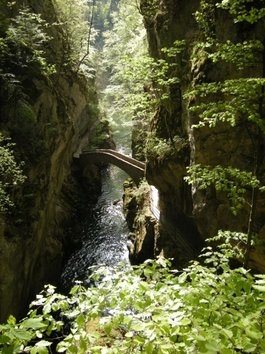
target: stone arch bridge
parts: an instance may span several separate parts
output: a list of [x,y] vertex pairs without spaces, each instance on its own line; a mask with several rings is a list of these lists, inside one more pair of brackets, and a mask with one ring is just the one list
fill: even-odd
[[138,185],[140,181],[145,175],[145,163],[137,160],[129,156],[114,150],[110,149],[98,149],[93,151],[83,151],[78,157],[76,156],[82,165],[87,163],[104,164],[113,164],[117,166],[126,172],[134,181]]

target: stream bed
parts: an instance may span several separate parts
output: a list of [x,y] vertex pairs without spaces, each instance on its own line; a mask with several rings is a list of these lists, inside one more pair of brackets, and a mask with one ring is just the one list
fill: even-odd
[[84,221],[82,226],[81,247],[73,253],[67,261],[64,267],[61,278],[61,284],[64,289],[68,289],[73,285],[76,280],[86,281],[90,273],[90,267],[100,265],[114,266],[120,263],[130,266],[129,255],[127,244],[129,231],[123,214],[122,207],[123,181],[128,177],[122,170],[112,165],[107,169],[102,171],[102,193],[99,198],[96,205],[87,212],[87,217]]

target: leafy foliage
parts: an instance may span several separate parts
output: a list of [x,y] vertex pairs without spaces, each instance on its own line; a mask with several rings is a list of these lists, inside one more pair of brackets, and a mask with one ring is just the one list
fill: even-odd
[[66,45],[64,49],[65,51],[62,65],[65,66],[70,65],[74,66],[78,69],[81,64],[84,63],[84,59],[88,56],[89,52],[90,38],[90,20],[92,15],[93,7],[92,2],[84,0],[77,0],[73,1],[69,0],[65,1],[59,0],[55,0],[55,7],[57,15],[59,22],[57,23],[60,27],[63,32],[64,40]]
[[14,65],[24,69],[37,64],[43,74],[48,75],[54,73],[54,66],[49,64],[46,59],[45,46],[51,39],[46,33],[48,24],[43,20],[39,14],[32,13],[28,7],[22,7],[17,15],[11,21],[6,33],[6,38],[1,39],[2,43],[0,47],[1,55],[9,65]]
[[22,164],[18,164],[16,161],[13,150],[14,145],[7,139],[5,139],[0,133],[0,212],[4,212],[13,205],[12,196],[13,191],[16,187],[24,182],[25,178],[21,168]]
[[206,98],[212,94],[212,98],[216,98],[214,102],[203,102],[190,108],[193,111],[198,111],[200,115],[201,120],[196,127],[202,127],[208,124],[210,127],[214,127],[220,122],[227,122],[232,126],[234,126],[242,120],[247,120],[256,123],[263,132],[265,132],[263,120],[260,114],[260,100],[263,96],[265,81],[263,78],[242,78],[238,79],[232,79],[221,82],[208,83],[197,85],[195,89],[189,92],[188,97]]
[[150,110],[144,111],[148,104],[147,99],[143,94],[144,79],[147,72],[142,63],[147,63],[149,59],[147,55],[145,32],[140,14],[138,12],[137,7],[135,2],[130,2],[126,0],[121,0],[119,4],[117,11],[111,14],[112,26],[111,30],[103,32],[104,42],[102,53],[103,74],[106,81],[102,84],[104,91],[104,97],[102,101],[102,109],[105,111],[113,129],[114,137],[121,141],[126,145],[128,141],[128,131],[132,124],[132,117],[146,116]]
[[175,136],[172,140],[159,138],[153,134],[151,133],[147,135],[147,139],[145,147],[145,154],[148,160],[154,160],[160,162],[164,161],[168,158],[172,158],[178,154],[180,150],[186,147],[187,145],[187,141],[179,136]]
[[228,10],[231,15],[233,15],[235,23],[236,22],[240,22],[244,21],[248,22],[252,24],[255,23],[265,17],[265,9],[262,5],[262,0],[258,6],[254,4],[253,0],[223,0],[219,3],[217,3],[217,7],[219,7],[222,9]]
[[246,202],[244,197],[247,191],[256,188],[260,188],[261,191],[264,191],[264,186],[261,185],[261,183],[252,173],[234,168],[230,167],[225,167],[218,165],[213,167],[207,166],[202,167],[201,165],[197,164],[198,165],[193,165],[187,168],[188,176],[184,178],[188,183],[192,184],[200,189],[206,189],[213,185],[217,192],[218,191],[225,192],[231,204],[231,208],[234,214],[238,212]]
[[[90,278],[91,288],[84,288],[81,283],[77,283],[67,296],[56,293],[54,287],[48,285],[32,304],[28,316],[18,323],[11,317],[7,323],[0,326],[0,344],[2,352],[48,353],[56,348],[56,352],[79,353],[151,353],[155,354],[172,353],[260,353],[265,350],[264,316],[265,304],[265,277],[261,275],[255,276],[242,267],[231,269],[228,263],[246,235],[221,231],[214,241],[221,238],[227,241],[215,250],[210,246],[205,247],[201,257],[205,264],[194,261],[181,272],[170,269],[170,262],[162,258],[155,261],[149,260],[132,270],[124,270],[99,267]],[[233,240],[236,248],[232,250],[231,239]]]
[[[253,151],[252,165],[248,167],[248,171],[253,171],[253,173],[237,169],[236,166],[202,166],[198,163],[188,168],[188,175],[185,179],[196,188],[203,189],[214,187],[216,191],[224,191],[231,205],[232,212],[236,214],[244,205],[249,207],[248,233],[251,235],[253,223],[253,212],[255,208],[257,193],[264,190],[261,182],[262,180],[257,163],[260,159],[260,141],[264,141],[265,133],[263,100],[264,102],[264,78],[260,74],[251,75],[252,69],[261,65],[263,60],[264,45],[259,39],[255,39],[255,33],[243,41],[239,42],[228,40],[222,42],[217,38],[215,28],[216,13],[221,9],[230,13],[236,22],[245,21],[251,23],[258,23],[264,16],[264,12],[257,3],[250,0],[236,0],[216,2],[202,0],[200,4],[200,10],[196,12],[195,17],[203,33],[204,41],[196,44],[195,56],[198,61],[208,61],[212,67],[216,65],[215,70],[222,68],[227,69],[229,77],[219,81],[207,82],[199,82],[185,95],[192,103],[190,110],[198,114],[198,120],[191,129],[204,128],[217,128],[221,125],[224,129],[233,129],[233,127],[241,125],[243,129],[247,130]],[[235,77],[232,70],[236,72]]]
[[[14,16],[8,21],[5,32],[0,40],[0,99],[2,124],[1,129],[9,130],[9,134],[16,143],[20,150],[21,154],[28,155],[23,157],[24,161],[36,158],[40,146],[43,142],[40,136],[40,130],[37,131],[36,126],[37,121],[35,112],[33,107],[31,93],[36,95],[35,85],[29,84],[29,77],[39,78],[39,77],[48,79],[55,71],[55,66],[48,61],[47,48],[52,38],[47,34],[49,25],[40,15],[32,12],[29,7],[22,5],[15,11],[14,9]],[[12,7],[17,4],[12,1],[8,6]]]
[[[222,60],[226,62],[234,64],[239,70],[253,66],[257,64],[261,57],[264,47],[260,40],[251,40],[235,43],[229,40],[225,41],[227,42],[222,43],[214,42],[215,48],[212,52],[208,54],[209,59],[211,59],[214,63]],[[211,47],[209,45],[208,49]]]
[[[136,1],[132,2],[128,2],[128,0],[121,0],[119,6],[119,11],[113,14],[113,30],[104,32],[105,44],[103,50],[103,64],[105,64],[105,73],[108,78],[109,83],[104,91],[103,109],[107,110],[107,115],[110,119],[114,129],[117,133],[123,126],[127,132],[129,126],[134,125],[138,131],[143,131],[143,138],[150,129],[150,123],[154,116],[156,111],[161,103],[166,104],[170,96],[170,92],[179,81],[177,74],[177,66],[175,58],[182,53],[186,46],[184,41],[178,40],[169,48],[163,48],[161,58],[154,59],[148,54],[147,49],[146,36],[142,18],[139,13],[142,9],[142,7],[148,7],[151,12],[156,10],[158,3],[150,2],[142,3],[140,9]],[[119,55],[117,61],[117,52]]]
[[159,11],[159,0],[145,0],[140,2],[140,6],[138,6],[141,14],[145,17],[151,21],[154,20],[155,16],[156,16],[158,11]]
[[202,31],[203,36],[204,34],[205,39],[209,40],[215,37],[214,29],[215,13],[215,6],[213,1],[201,0],[200,3],[200,10],[196,11],[194,15],[197,22],[199,26]]

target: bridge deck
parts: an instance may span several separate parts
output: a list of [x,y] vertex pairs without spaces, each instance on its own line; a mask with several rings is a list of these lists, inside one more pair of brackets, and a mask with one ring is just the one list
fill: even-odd
[[111,163],[117,166],[122,169],[138,184],[141,178],[145,177],[145,163],[135,159],[127,155],[121,153],[117,151],[109,149],[98,149],[93,151],[84,151],[80,154],[79,159],[81,163]]
[[[81,163],[85,165],[89,163],[111,163],[119,167],[125,171],[130,177],[132,177],[136,184],[139,184],[140,180],[145,176],[145,163],[126,155],[114,150],[110,149],[98,149],[93,151],[83,151],[77,158]],[[158,221],[160,217],[159,204],[159,197],[157,189],[153,185],[150,188],[150,203],[151,211]]]

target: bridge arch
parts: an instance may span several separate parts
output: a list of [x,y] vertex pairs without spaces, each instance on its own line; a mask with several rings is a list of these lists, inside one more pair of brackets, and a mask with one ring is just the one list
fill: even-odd
[[140,181],[145,175],[145,163],[144,163],[129,156],[121,153],[117,151],[110,149],[99,149],[92,151],[84,151],[80,154],[78,158],[81,164],[84,165],[88,163],[101,164],[113,164],[125,171],[134,181],[138,185]]

